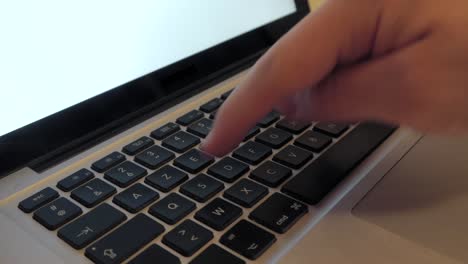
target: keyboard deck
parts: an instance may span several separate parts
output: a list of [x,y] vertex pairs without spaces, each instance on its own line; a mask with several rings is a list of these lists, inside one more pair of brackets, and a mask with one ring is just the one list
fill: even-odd
[[[213,99],[146,135],[99,159],[86,168],[81,169],[22,201],[18,206],[24,213],[32,213],[32,218],[49,230],[57,230],[57,236],[76,250],[84,249],[84,256],[96,263],[154,263],[155,258],[161,263],[181,263],[180,257],[190,257],[190,263],[245,263],[259,258],[279,239],[309,212],[310,207],[319,203],[364,159],[393,132],[394,128],[374,123],[350,124],[320,123],[303,123],[285,119],[276,112],[271,112],[250,131],[241,145],[229,155],[217,159],[200,151],[197,146],[210,131],[217,110],[228,96],[228,92]],[[161,243],[151,243],[159,236]],[[69,193],[69,198],[59,193]]]

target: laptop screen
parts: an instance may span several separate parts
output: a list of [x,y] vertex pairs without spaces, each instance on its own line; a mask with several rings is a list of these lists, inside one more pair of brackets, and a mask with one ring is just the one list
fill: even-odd
[[0,30],[2,37],[0,48],[0,85],[2,100],[0,107],[2,118],[0,125],[0,137],[10,132],[130,81],[201,51],[297,11],[294,0],[247,0],[225,1],[212,0],[182,1],[165,0],[113,1],[97,1],[85,0],[72,2],[55,0],[35,1],[19,1],[6,1],[0,5]]

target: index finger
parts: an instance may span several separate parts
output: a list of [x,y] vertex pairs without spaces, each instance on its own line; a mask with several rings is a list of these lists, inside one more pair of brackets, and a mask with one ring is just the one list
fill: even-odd
[[[341,10],[338,6],[327,6],[315,14],[306,17],[272,47],[249,71],[242,84],[238,86],[219,110],[212,130],[202,146],[203,150],[216,156],[222,156],[237,146],[243,139],[248,131],[282,99],[306,87],[310,87],[324,78],[335,66],[339,52],[340,45],[346,25],[342,20],[336,19]],[[332,3],[342,3],[348,1],[332,1]]]

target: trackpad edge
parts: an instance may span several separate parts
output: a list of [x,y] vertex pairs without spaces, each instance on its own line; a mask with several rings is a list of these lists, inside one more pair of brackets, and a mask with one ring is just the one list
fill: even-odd
[[423,138],[382,179],[355,207],[352,211],[353,216],[373,224],[423,246],[434,250],[443,255],[468,263],[468,252],[465,247],[468,243],[468,185],[468,138],[460,139],[433,137],[428,136]]

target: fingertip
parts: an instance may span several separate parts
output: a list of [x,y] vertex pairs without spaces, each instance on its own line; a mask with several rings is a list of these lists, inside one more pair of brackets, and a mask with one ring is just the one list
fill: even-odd
[[[234,143],[230,143],[226,140],[226,137],[222,137],[218,136],[215,131],[215,133],[210,133],[205,140],[202,141],[200,145],[200,149],[204,152],[205,152],[216,157],[221,157],[225,155],[234,149],[234,148],[238,145]],[[237,141],[233,141],[231,142],[235,142]]]
[[209,135],[206,139],[202,140],[202,141],[200,144],[200,150],[216,157],[220,157],[222,155],[212,143],[211,142],[210,137]]
[[202,140],[199,147],[201,151],[202,151],[214,156],[219,156],[215,153],[217,152],[216,149],[211,147],[213,145],[209,143],[211,142],[210,137],[208,134],[207,138],[203,139]]

